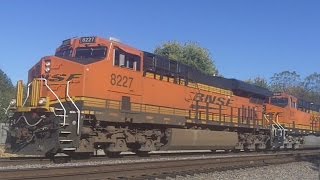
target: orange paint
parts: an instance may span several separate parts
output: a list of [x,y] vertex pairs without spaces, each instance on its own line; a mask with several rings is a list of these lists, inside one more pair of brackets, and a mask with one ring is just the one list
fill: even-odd
[[[146,104],[180,109],[194,111],[193,105],[195,104],[195,96],[200,93],[201,95],[199,105],[205,107],[209,101],[210,113],[219,113],[219,104],[222,105],[222,113],[230,117],[232,114],[233,118],[240,116],[245,116],[250,119],[262,119],[263,105],[250,102],[250,99],[233,95],[227,95],[219,93],[202,90],[198,88],[194,88],[183,85],[143,76],[143,65],[144,53],[141,51],[118,42],[108,40],[100,38],[96,38],[94,43],[80,43],[78,39],[72,39],[69,46],[58,47],[57,51],[64,49],[75,49],[79,47],[96,47],[105,46],[108,50],[105,58],[90,64],[82,64],[55,56],[50,56],[42,58],[29,72],[29,81],[33,78],[42,76],[47,78],[50,86],[61,99],[66,98],[66,86],[67,80],[71,80],[70,93],[71,96],[82,97],[89,97],[121,101],[123,96],[129,96],[132,103]],[[311,114],[297,110],[296,108],[290,107],[281,108],[270,104],[266,104],[266,112],[279,113],[279,122],[282,124],[291,124],[302,125],[310,129],[311,125]],[[124,67],[114,66],[115,49],[120,49],[126,52],[141,57],[140,67],[136,67],[141,71],[137,71]],[[49,96],[51,100],[57,99],[43,87],[41,97]],[[50,72],[46,72],[46,64],[50,59]],[[298,101],[294,97],[283,95],[284,97],[291,98],[294,102]],[[319,131],[319,122],[316,127]],[[74,50],[71,55],[76,55]]]

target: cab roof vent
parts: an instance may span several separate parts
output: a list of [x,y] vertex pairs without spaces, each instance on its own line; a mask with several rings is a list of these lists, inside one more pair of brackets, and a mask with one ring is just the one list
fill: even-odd
[[112,41],[118,42],[121,43],[121,40],[117,38],[113,37],[110,37],[109,40]]

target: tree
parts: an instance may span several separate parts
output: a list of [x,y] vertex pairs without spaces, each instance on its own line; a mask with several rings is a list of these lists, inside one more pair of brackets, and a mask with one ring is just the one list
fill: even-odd
[[247,80],[248,81],[244,81],[246,82],[250,84],[251,84],[261,87],[266,88],[268,89],[269,87],[268,82],[265,78],[259,77],[255,77],[255,78]]
[[272,78],[271,76],[271,80],[270,84],[271,90],[275,91],[284,92],[289,92],[295,87],[301,86],[301,84],[300,75],[298,74],[294,71],[290,72],[291,71],[282,71],[284,72],[276,73],[274,74]]
[[305,78],[303,82],[303,86],[304,88],[308,93],[306,94],[307,98],[306,100],[307,100],[314,103],[320,104],[320,74],[318,73],[313,73]]
[[318,73],[314,73],[306,77],[303,83],[304,84],[304,88],[309,91],[316,92],[320,93],[320,74]]
[[201,47],[196,43],[186,43],[182,44],[177,42],[167,42],[156,48],[154,52],[156,54],[170,59],[178,61],[191,66],[207,74],[212,75],[218,75],[218,71],[211,56],[209,51],[205,48]]
[[272,91],[277,92],[284,92],[303,100],[318,104],[320,104],[320,74],[318,73],[314,73],[306,77],[305,79],[301,80],[300,75],[298,74],[294,71],[292,72],[288,71],[284,71],[280,73],[275,73],[273,77],[271,77],[271,83],[270,87]]
[[4,108],[5,110],[8,106],[10,102],[11,98],[13,98],[15,91],[15,89],[11,81],[7,75],[0,69],[0,122],[4,122],[6,118]]

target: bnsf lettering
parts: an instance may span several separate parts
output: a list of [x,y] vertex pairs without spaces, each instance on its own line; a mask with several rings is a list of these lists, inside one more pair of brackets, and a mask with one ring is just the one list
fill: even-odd
[[206,95],[201,93],[197,93],[194,97],[194,99],[192,100],[206,103],[214,104],[218,105],[227,106],[231,105],[233,100],[228,98],[212,96],[213,95]]
[[129,88],[131,88],[132,83],[133,79],[132,77],[123,76],[121,75],[111,74],[111,85],[116,86],[124,87]]
[[55,82],[66,81],[70,81],[74,79],[81,78],[79,77],[83,74],[72,74],[68,75],[64,74],[55,74],[51,76],[47,76],[45,77],[48,81]]
[[50,81],[54,82],[63,81],[65,79],[66,75],[67,74],[54,74],[56,75],[52,75],[52,76],[47,78],[49,82]]
[[67,81],[71,81],[72,79],[76,79],[80,77],[82,75],[80,74],[70,74],[70,76],[65,80]]

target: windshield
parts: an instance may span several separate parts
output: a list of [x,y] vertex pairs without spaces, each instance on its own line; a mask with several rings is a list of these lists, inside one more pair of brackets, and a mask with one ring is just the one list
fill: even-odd
[[107,53],[107,47],[103,46],[99,46],[95,47],[80,47],[75,49],[75,55],[72,55],[72,49],[66,49],[57,51],[55,55],[62,58],[67,59],[71,61],[74,61],[78,63],[85,64],[89,64],[97,62],[102,60],[106,57]]
[[90,58],[95,59],[101,59],[106,57],[107,49],[106,47],[80,47],[76,49],[75,59],[86,59]]
[[59,51],[58,50],[55,54],[55,56],[62,57],[71,57],[72,55],[72,49],[71,48],[69,49],[63,49]]
[[271,98],[271,104],[272,104],[276,106],[282,107],[286,107],[288,104],[288,98]]

